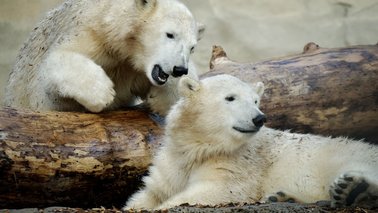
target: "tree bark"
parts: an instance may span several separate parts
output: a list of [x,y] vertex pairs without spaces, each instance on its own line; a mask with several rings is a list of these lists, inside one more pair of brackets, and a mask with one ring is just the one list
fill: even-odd
[[[152,154],[158,147],[163,133],[162,127],[153,121],[145,111],[133,110],[91,114],[67,112],[42,112],[20,111],[7,108],[0,111],[0,208],[13,208],[59,206],[90,208],[101,206],[110,207],[115,206],[119,208],[136,189],[150,162]],[[302,54],[256,63],[238,63],[228,59],[225,52],[220,47],[214,48],[211,71],[203,77],[224,73],[232,74],[248,82],[264,81],[267,89],[262,101],[262,109],[269,118],[268,126],[285,129],[290,128],[296,131],[317,133],[325,135],[348,135],[354,137],[365,137],[372,141],[377,142],[378,113],[377,109],[378,93],[378,46],[363,46],[335,49],[318,49],[315,44],[310,44]]]
[[230,74],[249,82],[255,82],[260,81],[264,82],[266,89],[261,103],[261,108],[268,118],[267,126],[280,129],[290,129],[296,132],[321,134],[328,136],[346,136],[358,139],[365,139],[370,142],[378,143],[378,45],[358,46],[332,49],[320,48],[314,43],[310,43],[305,46],[302,54],[254,63],[240,63],[230,60],[224,50],[218,46],[214,46],[212,58],[210,62],[211,72],[206,73],[204,77],[222,74]]
[[148,117],[147,113],[135,110],[131,111],[96,114],[71,113],[67,112],[42,112],[18,111],[11,109],[2,109],[0,115],[0,208],[16,208],[58,206],[85,207],[121,205],[137,187],[151,160],[152,153],[159,144],[159,140],[162,134],[162,129]]

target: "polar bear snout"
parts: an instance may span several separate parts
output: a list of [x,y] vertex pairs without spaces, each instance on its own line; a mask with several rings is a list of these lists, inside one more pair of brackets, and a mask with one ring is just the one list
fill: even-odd
[[160,65],[156,64],[156,66],[155,64],[151,73],[151,76],[154,81],[159,85],[161,85],[165,84],[169,76],[169,74],[165,73]]
[[180,77],[184,75],[187,75],[188,73],[188,68],[181,66],[174,66],[172,74],[173,77]]
[[188,74],[188,68],[183,66],[174,66],[172,70],[172,73],[169,74],[164,71],[162,67],[158,64],[155,64],[152,70],[151,75],[152,79],[154,80],[157,85],[164,85],[167,81],[168,78],[170,74],[175,78],[183,76]]
[[263,126],[266,121],[266,117],[264,114],[260,114],[260,112],[256,117],[252,119],[253,127],[249,120],[248,123],[247,121],[248,125],[240,125],[240,122],[239,125],[231,127],[233,128],[233,129],[241,133],[255,133],[259,131],[262,126]]
[[264,114],[260,114],[258,115],[254,118],[252,120],[254,124],[257,128],[261,128],[264,124],[266,121],[266,116]]

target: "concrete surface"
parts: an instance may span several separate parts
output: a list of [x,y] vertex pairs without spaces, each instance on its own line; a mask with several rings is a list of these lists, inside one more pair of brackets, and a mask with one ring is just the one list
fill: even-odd
[[[234,0],[230,1],[222,0],[183,0],[192,11],[196,18],[207,26],[207,30],[203,39],[199,44],[193,56],[201,71],[207,71],[212,47],[215,44],[223,46],[227,52],[230,58],[242,62],[258,61],[270,58],[301,52],[304,45],[309,41],[313,41],[324,47],[341,47],[360,44],[374,44],[378,42],[378,1],[374,0],[266,0]],[[1,102],[9,72],[19,49],[31,30],[46,11],[55,6],[63,0],[0,0],[0,102]]]

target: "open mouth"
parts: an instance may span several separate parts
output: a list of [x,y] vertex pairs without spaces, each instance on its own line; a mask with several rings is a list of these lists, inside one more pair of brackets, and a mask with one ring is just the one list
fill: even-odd
[[238,127],[233,127],[233,129],[239,132],[244,133],[254,133],[258,132],[260,128],[258,127],[252,128],[254,129],[246,129]]
[[165,84],[169,76],[169,74],[165,73],[161,67],[160,65],[154,65],[151,75],[153,79],[157,84],[161,85]]

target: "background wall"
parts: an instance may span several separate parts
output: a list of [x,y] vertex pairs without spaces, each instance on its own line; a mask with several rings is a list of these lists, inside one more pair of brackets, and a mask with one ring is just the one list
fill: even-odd
[[[194,59],[202,71],[207,71],[212,47],[215,44],[223,46],[231,59],[243,62],[259,61],[266,59],[300,52],[307,42],[313,41],[323,47],[340,47],[361,44],[376,44],[378,40],[378,1],[373,0],[256,0],[182,0],[192,11],[196,18],[207,26],[206,34],[193,55]],[[63,1],[61,0],[0,0],[0,103],[2,99],[7,78],[18,51],[30,31],[41,17],[51,8]]]
[[39,19],[43,17],[47,11],[59,4],[63,0],[0,0],[0,107],[2,103],[5,87],[9,74],[18,52],[24,42],[27,38],[30,32],[35,26]]

